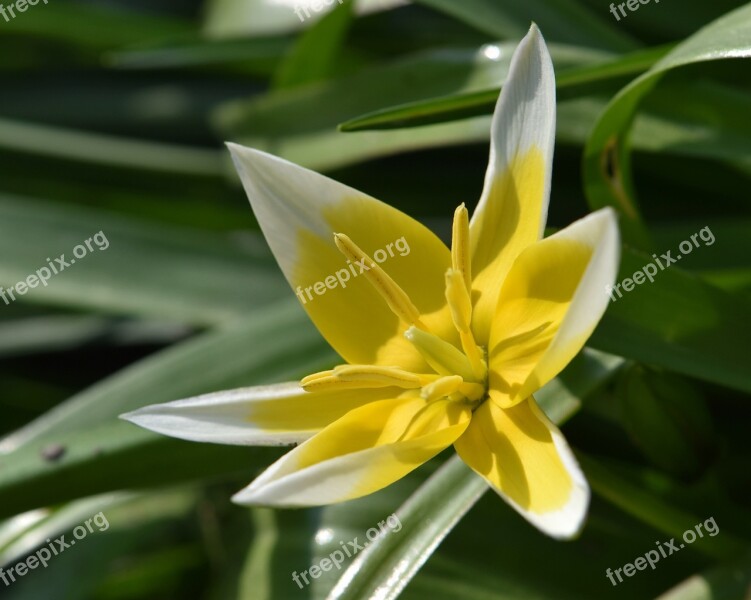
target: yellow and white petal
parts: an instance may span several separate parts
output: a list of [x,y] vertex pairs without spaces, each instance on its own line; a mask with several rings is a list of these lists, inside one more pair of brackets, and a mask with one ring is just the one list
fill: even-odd
[[455,444],[458,454],[469,466],[488,481],[495,491],[531,523],[551,537],[566,539],[575,536],[582,529],[590,497],[589,487],[567,443],[558,428],[548,419],[537,405],[532,396],[525,401],[505,410],[491,402],[485,402],[475,412],[468,428]]
[[361,497],[381,489],[401,478],[448,447],[463,433],[471,417],[471,411],[467,404],[445,401],[426,402],[421,398],[400,398],[372,403],[352,411],[280,459],[243,490],[232,498],[236,503],[293,507],[324,505]]
[[488,356],[490,397],[504,407],[523,400],[535,392],[558,374],[582,348],[604,313],[609,303],[609,289],[617,277],[620,248],[618,229],[614,210],[607,208],[591,214],[566,228],[526,249],[515,262],[503,286],[492,329]]
[[306,440],[351,410],[372,402],[392,397],[403,390],[388,388],[365,390],[330,390],[319,392],[306,392],[296,382],[229,390],[162,404],[148,406],[120,416],[125,420],[158,433],[186,440],[241,445],[289,445]]
[[473,327],[477,341],[483,345],[487,343],[490,325],[502,283],[515,258],[522,250],[542,237],[547,217],[554,144],[556,116],[555,82],[552,62],[544,40],[534,24],[514,53],[508,77],[502,89],[492,122],[490,157],[482,195],[470,225],[472,248],[473,300],[475,304]]
[[451,263],[450,250],[430,230],[400,211],[336,181],[272,155],[234,144],[227,144],[257,219],[278,262],[304,308],[328,342],[349,363],[398,365],[418,373],[426,367],[418,353],[399,334],[405,328],[366,279],[368,262],[359,264],[347,259],[337,247],[334,240],[334,233],[345,234],[385,271],[407,294],[430,326],[451,327],[444,317],[430,316],[444,308],[443,277]]

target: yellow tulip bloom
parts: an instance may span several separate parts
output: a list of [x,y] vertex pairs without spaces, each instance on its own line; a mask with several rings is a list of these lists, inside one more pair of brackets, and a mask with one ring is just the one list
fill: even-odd
[[[323,176],[262,152],[232,144],[229,148],[258,221],[283,272],[314,324],[347,364],[306,377],[301,382],[235,390],[144,408],[124,417],[144,427],[183,439],[238,444],[299,444],[233,498],[238,503],[278,506],[322,505],[360,497],[388,486],[453,444],[460,457],[520,514],[549,535],[566,539],[581,529],[589,499],[589,487],[562,435],[537,406],[533,394],[557,375],[582,348],[608,305],[607,287],[616,281],[620,242],[614,212],[601,209],[544,240],[555,132],[555,81],[549,53],[535,25],[516,50],[492,122],[490,158],[483,193],[471,220],[463,204],[455,211],[451,249],[421,224],[396,209]],[[400,252],[394,252],[393,240],[401,240]]]

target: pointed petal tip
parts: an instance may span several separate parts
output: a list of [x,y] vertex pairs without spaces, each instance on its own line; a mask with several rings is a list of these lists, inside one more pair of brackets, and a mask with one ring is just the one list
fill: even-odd
[[230,153],[233,159],[241,154],[244,150],[251,150],[251,149],[231,141],[225,141],[224,143],[226,147]]
[[232,159],[238,169],[243,168],[248,165],[244,162],[249,159],[251,160],[262,157],[265,153],[249,147],[232,142],[225,142],[225,144],[230,153]]
[[141,423],[145,414],[145,408],[149,407],[145,407],[139,409],[118,415],[118,419],[126,421],[136,425],[143,426]]
[[158,405],[147,406],[119,415],[118,418],[145,429],[159,433],[166,434],[159,425],[156,424],[164,414],[158,410]]
[[[601,209],[593,213],[591,218],[601,221],[603,230],[603,236],[607,242],[616,246],[620,245],[619,215],[612,207],[608,206]],[[620,255],[620,251],[618,248],[617,253],[617,260]],[[618,274],[615,272],[614,276]]]
[[284,163],[288,162],[279,157],[257,149],[246,146],[233,142],[226,141],[225,144],[238,171],[247,171],[248,167],[258,169],[254,163],[263,162],[266,164],[273,162]]
[[603,213],[603,218],[604,218],[611,223],[617,226],[619,220],[619,216],[616,210],[612,207],[608,206],[598,211]]
[[231,498],[231,501],[235,504],[245,506],[258,506],[263,504],[258,502],[255,492],[248,491],[248,488],[245,488],[235,493]]
[[118,419],[130,422],[133,422],[133,416],[135,413],[135,411],[131,412],[125,413],[118,415]]
[[547,46],[543,35],[536,22],[532,21],[529,30],[520,43],[518,47],[528,47],[533,46],[547,50]]
[[175,414],[170,414],[169,410],[162,410],[160,405],[151,405],[127,413],[121,414],[118,418],[144,429],[161,435],[194,441],[201,441],[193,438],[188,430],[183,430],[179,427],[175,427]]

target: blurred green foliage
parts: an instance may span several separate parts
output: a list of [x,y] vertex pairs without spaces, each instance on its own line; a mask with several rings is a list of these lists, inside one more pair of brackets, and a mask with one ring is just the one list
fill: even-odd
[[[748,193],[751,176],[751,6],[731,0],[650,3],[617,22],[601,0],[418,0],[414,2],[349,0],[302,22],[291,4],[267,0],[49,1],[0,24],[0,284],[7,289],[101,230],[111,244],[0,310],[0,566],[14,566],[49,537],[61,535],[102,510],[112,526],[9,587],[0,586],[2,599],[367,598],[495,599],[744,598],[749,593],[751,361],[751,206]],[[621,278],[708,226],[717,240],[612,304],[587,349],[539,397],[577,451],[595,494],[588,524],[580,540],[566,544],[546,539],[489,493],[463,465],[445,455],[381,493],[341,505],[306,511],[247,510],[231,505],[228,497],[278,456],[281,450],[209,446],[166,439],[118,421],[117,415],[141,406],[226,388],[294,379],[334,363],[335,357],[296,305],[259,232],[221,142],[229,139],[271,152],[357,187],[421,219],[446,239],[454,206],[477,201],[486,165],[490,114],[508,69],[511,51],[534,20],[551,46],[559,84],[558,127],[549,227],[561,227],[594,208],[611,204],[621,213],[625,244]],[[347,572],[334,570],[301,591],[290,578],[398,509],[405,530],[374,543]],[[621,566],[712,516],[721,531],[613,588],[604,570]]]

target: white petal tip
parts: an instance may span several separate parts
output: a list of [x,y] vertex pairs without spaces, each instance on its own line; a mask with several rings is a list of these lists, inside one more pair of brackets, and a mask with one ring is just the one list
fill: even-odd
[[265,506],[265,504],[258,499],[254,493],[249,493],[245,490],[241,490],[232,496],[231,500],[234,504],[246,506]]
[[528,31],[524,38],[519,45],[521,47],[528,47],[534,44],[539,49],[544,51],[545,54],[548,54],[547,47],[542,33],[536,23],[532,22]]
[[575,486],[568,504],[559,510],[547,513],[537,514],[524,511],[520,511],[528,521],[545,534],[559,540],[572,540],[580,535],[586,522],[590,497],[590,489],[584,480],[575,482]]
[[286,430],[282,428],[266,429],[254,421],[252,417],[255,403],[272,402],[304,394],[296,382],[251,388],[241,388],[160,404],[151,405],[120,415],[119,418],[156,433],[189,441],[236,445],[281,446],[298,443],[310,437],[314,432],[310,430]]
[[175,426],[175,415],[171,415],[167,410],[160,410],[167,405],[155,405],[146,407],[127,413],[121,414],[119,418],[145,429],[168,436],[186,439],[191,438],[185,438]]
[[263,157],[265,153],[233,142],[225,142],[225,144],[230,153],[232,159],[238,170],[243,171],[249,161],[256,160]]

